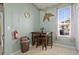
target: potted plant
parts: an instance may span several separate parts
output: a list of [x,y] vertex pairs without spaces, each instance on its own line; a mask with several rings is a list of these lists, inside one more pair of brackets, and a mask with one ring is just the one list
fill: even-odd
[[44,27],[40,28],[41,32],[45,31],[44,30]]

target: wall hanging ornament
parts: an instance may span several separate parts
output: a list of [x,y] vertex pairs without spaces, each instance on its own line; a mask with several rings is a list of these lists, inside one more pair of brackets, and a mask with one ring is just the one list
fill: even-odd
[[54,16],[54,14],[50,13],[45,13],[43,20],[43,22],[46,20],[50,21],[50,17]]
[[24,14],[25,18],[30,18],[30,12],[25,11]]

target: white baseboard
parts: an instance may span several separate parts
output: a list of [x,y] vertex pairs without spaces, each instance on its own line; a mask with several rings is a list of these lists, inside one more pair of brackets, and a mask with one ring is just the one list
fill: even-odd
[[[58,43],[54,43],[54,46],[59,46],[67,48],[77,49],[75,47],[64,45]],[[10,54],[11,55],[15,55],[21,52],[21,50],[17,50],[19,51],[16,51]],[[29,47],[32,47],[31,43]]]
[[29,47],[32,47],[32,44],[30,44]]
[[[21,52],[21,49],[19,49],[19,50],[12,53],[9,55],[15,55]],[[32,44],[30,44],[29,47],[32,47]]]
[[21,52],[21,50],[17,50],[19,51],[16,51],[10,54],[11,55],[15,55]]
[[67,48],[77,49],[75,47],[71,46],[63,45],[58,43],[54,43],[55,46],[61,46]]

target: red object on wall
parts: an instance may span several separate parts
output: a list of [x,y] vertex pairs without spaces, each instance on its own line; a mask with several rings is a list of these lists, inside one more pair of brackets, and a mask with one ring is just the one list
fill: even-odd
[[18,31],[17,32],[16,30],[12,32],[12,35],[13,39],[18,39],[19,34]]

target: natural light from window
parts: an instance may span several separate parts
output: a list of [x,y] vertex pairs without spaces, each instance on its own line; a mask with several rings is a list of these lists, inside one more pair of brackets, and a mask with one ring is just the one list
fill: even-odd
[[71,34],[71,8],[69,7],[65,7],[63,8],[59,8],[58,11],[58,36],[70,36]]

